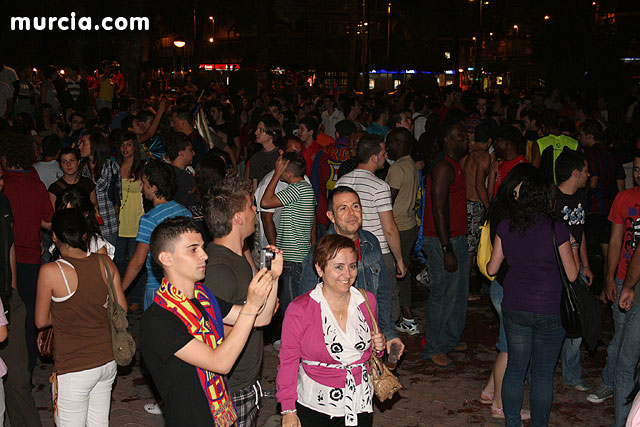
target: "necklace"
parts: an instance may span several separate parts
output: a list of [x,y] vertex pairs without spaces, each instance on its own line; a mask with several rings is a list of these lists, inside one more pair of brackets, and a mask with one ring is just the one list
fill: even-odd
[[124,211],[127,202],[130,194],[131,192],[131,186],[135,181],[135,179],[126,178],[122,180],[127,182],[125,183],[127,183],[126,191],[123,187],[123,198],[120,209],[121,212]]

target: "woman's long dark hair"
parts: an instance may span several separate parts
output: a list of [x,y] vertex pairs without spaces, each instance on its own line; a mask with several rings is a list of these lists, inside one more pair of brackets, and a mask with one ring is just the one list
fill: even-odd
[[93,158],[94,166],[93,177],[95,182],[101,177],[103,167],[105,163],[110,156],[110,148],[106,138],[100,131],[92,131],[89,135],[91,157]]
[[86,251],[88,246],[87,235],[87,227],[82,214],[79,210],[71,208],[65,208],[54,213],[52,221],[52,231],[55,233],[57,241],[68,245],[71,247]]
[[144,161],[142,160],[139,143],[138,143],[136,135],[131,132],[127,132],[120,134],[116,141],[118,149],[116,159],[119,165],[122,166],[124,159],[120,149],[122,145],[125,141],[131,140],[133,143],[133,163],[130,170],[130,177],[122,177],[137,180],[141,180],[142,170],[144,166]]
[[507,175],[499,187],[497,193],[488,210],[486,216],[490,223],[492,238],[493,239],[498,225],[503,219],[512,218],[516,207],[516,200],[514,197],[515,188],[527,178],[539,173],[538,169],[528,163],[522,163],[513,167]]
[[97,219],[94,205],[91,203],[89,194],[84,190],[75,185],[67,188],[60,193],[56,200],[55,210],[60,211],[66,209],[72,208],[82,213],[86,226],[87,242],[91,241],[92,238],[102,237]]
[[511,232],[517,228],[523,235],[535,220],[540,217],[545,217],[553,220],[554,212],[555,188],[552,182],[545,177],[540,172],[523,179],[509,228]]

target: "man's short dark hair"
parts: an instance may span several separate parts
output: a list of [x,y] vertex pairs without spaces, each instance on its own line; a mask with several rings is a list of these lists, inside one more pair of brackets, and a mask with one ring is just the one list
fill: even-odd
[[139,111],[136,117],[139,121],[145,122],[155,117],[155,115],[149,110],[146,109]]
[[61,141],[57,135],[49,135],[43,139],[42,144],[42,151],[43,157],[52,157],[57,155],[61,148]]
[[361,104],[361,103],[357,98],[351,97],[344,103],[343,108],[343,112],[345,117],[348,117],[351,111],[357,104]]
[[559,116],[558,112],[552,109],[547,109],[542,112],[540,118],[540,122],[548,129],[557,129],[559,125]]
[[567,147],[563,151],[556,160],[555,167],[556,180],[559,185],[569,179],[575,170],[582,171],[585,166],[585,162],[586,158],[584,154],[573,150]]
[[180,151],[186,150],[191,143],[189,137],[182,133],[178,132],[169,132],[163,136],[163,141],[166,151],[167,155],[171,161],[175,160],[178,156]]
[[283,155],[283,159],[289,161],[287,168],[288,171],[292,172],[293,176],[298,177],[304,177],[306,170],[306,163],[304,157],[301,153],[297,152],[284,152]]
[[358,127],[351,120],[345,119],[336,123],[335,130],[337,134],[338,134],[340,138],[348,138],[356,132],[358,131]]
[[275,107],[279,110],[277,111],[281,111],[282,107],[281,103],[277,100],[276,99],[273,99],[268,103],[268,107]]
[[80,154],[78,150],[74,148],[70,147],[65,147],[60,150],[60,153],[58,157],[58,161],[60,161],[60,160],[63,155],[72,154],[73,154],[78,162],[80,159]]
[[232,229],[233,217],[235,213],[242,212],[246,207],[247,199],[252,189],[250,181],[241,177],[229,177],[221,181],[212,189],[205,211],[205,220],[209,230],[213,238],[220,238],[229,234]]
[[394,160],[396,160],[402,156],[410,154],[412,145],[414,141],[413,137],[410,131],[405,128],[395,128],[388,133],[386,139],[386,147],[390,157]]
[[299,123],[300,125],[304,125],[307,129],[307,130],[312,131],[314,141],[317,137],[318,129],[319,125],[317,120],[314,117],[310,116],[306,116],[301,119],[300,119]]
[[477,142],[488,142],[491,138],[491,128],[488,122],[482,121],[475,127],[474,134],[474,140]]
[[191,218],[183,216],[176,216],[178,217],[169,218],[157,225],[151,234],[150,239],[150,251],[152,259],[158,266],[163,267],[159,259],[160,252],[173,252],[177,240],[182,234],[191,232],[195,233],[199,233],[200,231],[195,220]]
[[83,121],[84,122],[86,120],[84,114],[78,111],[73,111],[69,117],[69,120],[72,121],[74,117],[80,117]]
[[265,133],[273,138],[273,142],[277,141],[277,139],[281,137],[282,132],[282,128],[280,122],[274,118],[271,114],[264,114],[259,120],[263,122],[265,130],[264,131]]
[[127,131],[133,127],[133,122],[136,117],[130,114],[126,116],[121,120],[121,129]]
[[156,186],[157,190],[156,195],[159,198],[164,197],[167,201],[171,201],[175,195],[177,184],[175,171],[171,165],[159,159],[150,159],[143,169],[143,174],[151,186]]
[[602,141],[604,137],[604,131],[602,125],[596,120],[586,120],[581,126],[581,131],[586,135],[592,135],[595,141]]
[[353,194],[360,200],[358,193],[353,188],[346,186],[342,185],[334,188],[329,194],[327,201],[327,211],[333,211],[334,197],[337,195],[347,193]]
[[193,114],[192,114],[190,109],[186,107],[178,107],[172,112],[177,115],[175,116],[178,118],[184,120],[190,125],[192,125],[193,121]]
[[525,117],[529,119],[530,123],[535,121],[538,126],[540,123],[540,116],[537,111],[533,110],[527,110],[522,113],[521,117],[524,119]]
[[368,162],[371,156],[379,154],[382,150],[381,143],[383,142],[379,136],[371,134],[366,134],[360,138],[357,147],[356,152],[356,156],[359,163],[364,164]]
[[372,120],[375,122],[380,119],[381,115],[387,113],[387,111],[386,107],[380,106],[378,106],[374,108],[372,112]]
[[8,167],[16,167],[26,171],[33,165],[35,156],[35,148],[33,139],[29,136],[13,132],[6,132],[0,135],[0,157],[5,157]]

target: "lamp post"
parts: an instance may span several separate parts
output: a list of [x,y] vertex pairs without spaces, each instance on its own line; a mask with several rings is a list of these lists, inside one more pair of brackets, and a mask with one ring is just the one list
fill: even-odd
[[474,73],[474,84],[478,83],[478,79],[480,71],[479,60],[480,62],[480,50],[482,46],[482,28],[483,4],[486,0],[479,0],[479,25],[478,34],[475,38],[475,50]]
[[174,44],[177,48],[181,49],[182,56],[181,61],[181,74],[183,78],[184,76],[184,64],[185,50],[186,42],[181,38],[183,37],[178,37],[174,40]]

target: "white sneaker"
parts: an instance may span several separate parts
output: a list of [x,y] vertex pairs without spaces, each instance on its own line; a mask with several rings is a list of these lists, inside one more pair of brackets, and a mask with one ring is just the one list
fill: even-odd
[[406,333],[410,335],[416,335],[420,333],[417,323],[414,321],[406,321],[408,320],[403,318],[403,320],[398,323],[396,323],[395,327],[396,331]]
[[426,267],[420,272],[420,273],[416,275],[416,280],[420,283],[427,286],[430,281],[430,278],[429,273]]
[[156,415],[162,415],[163,413],[158,403],[148,403],[150,404],[145,404],[144,407],[145,411],[151,414]]

